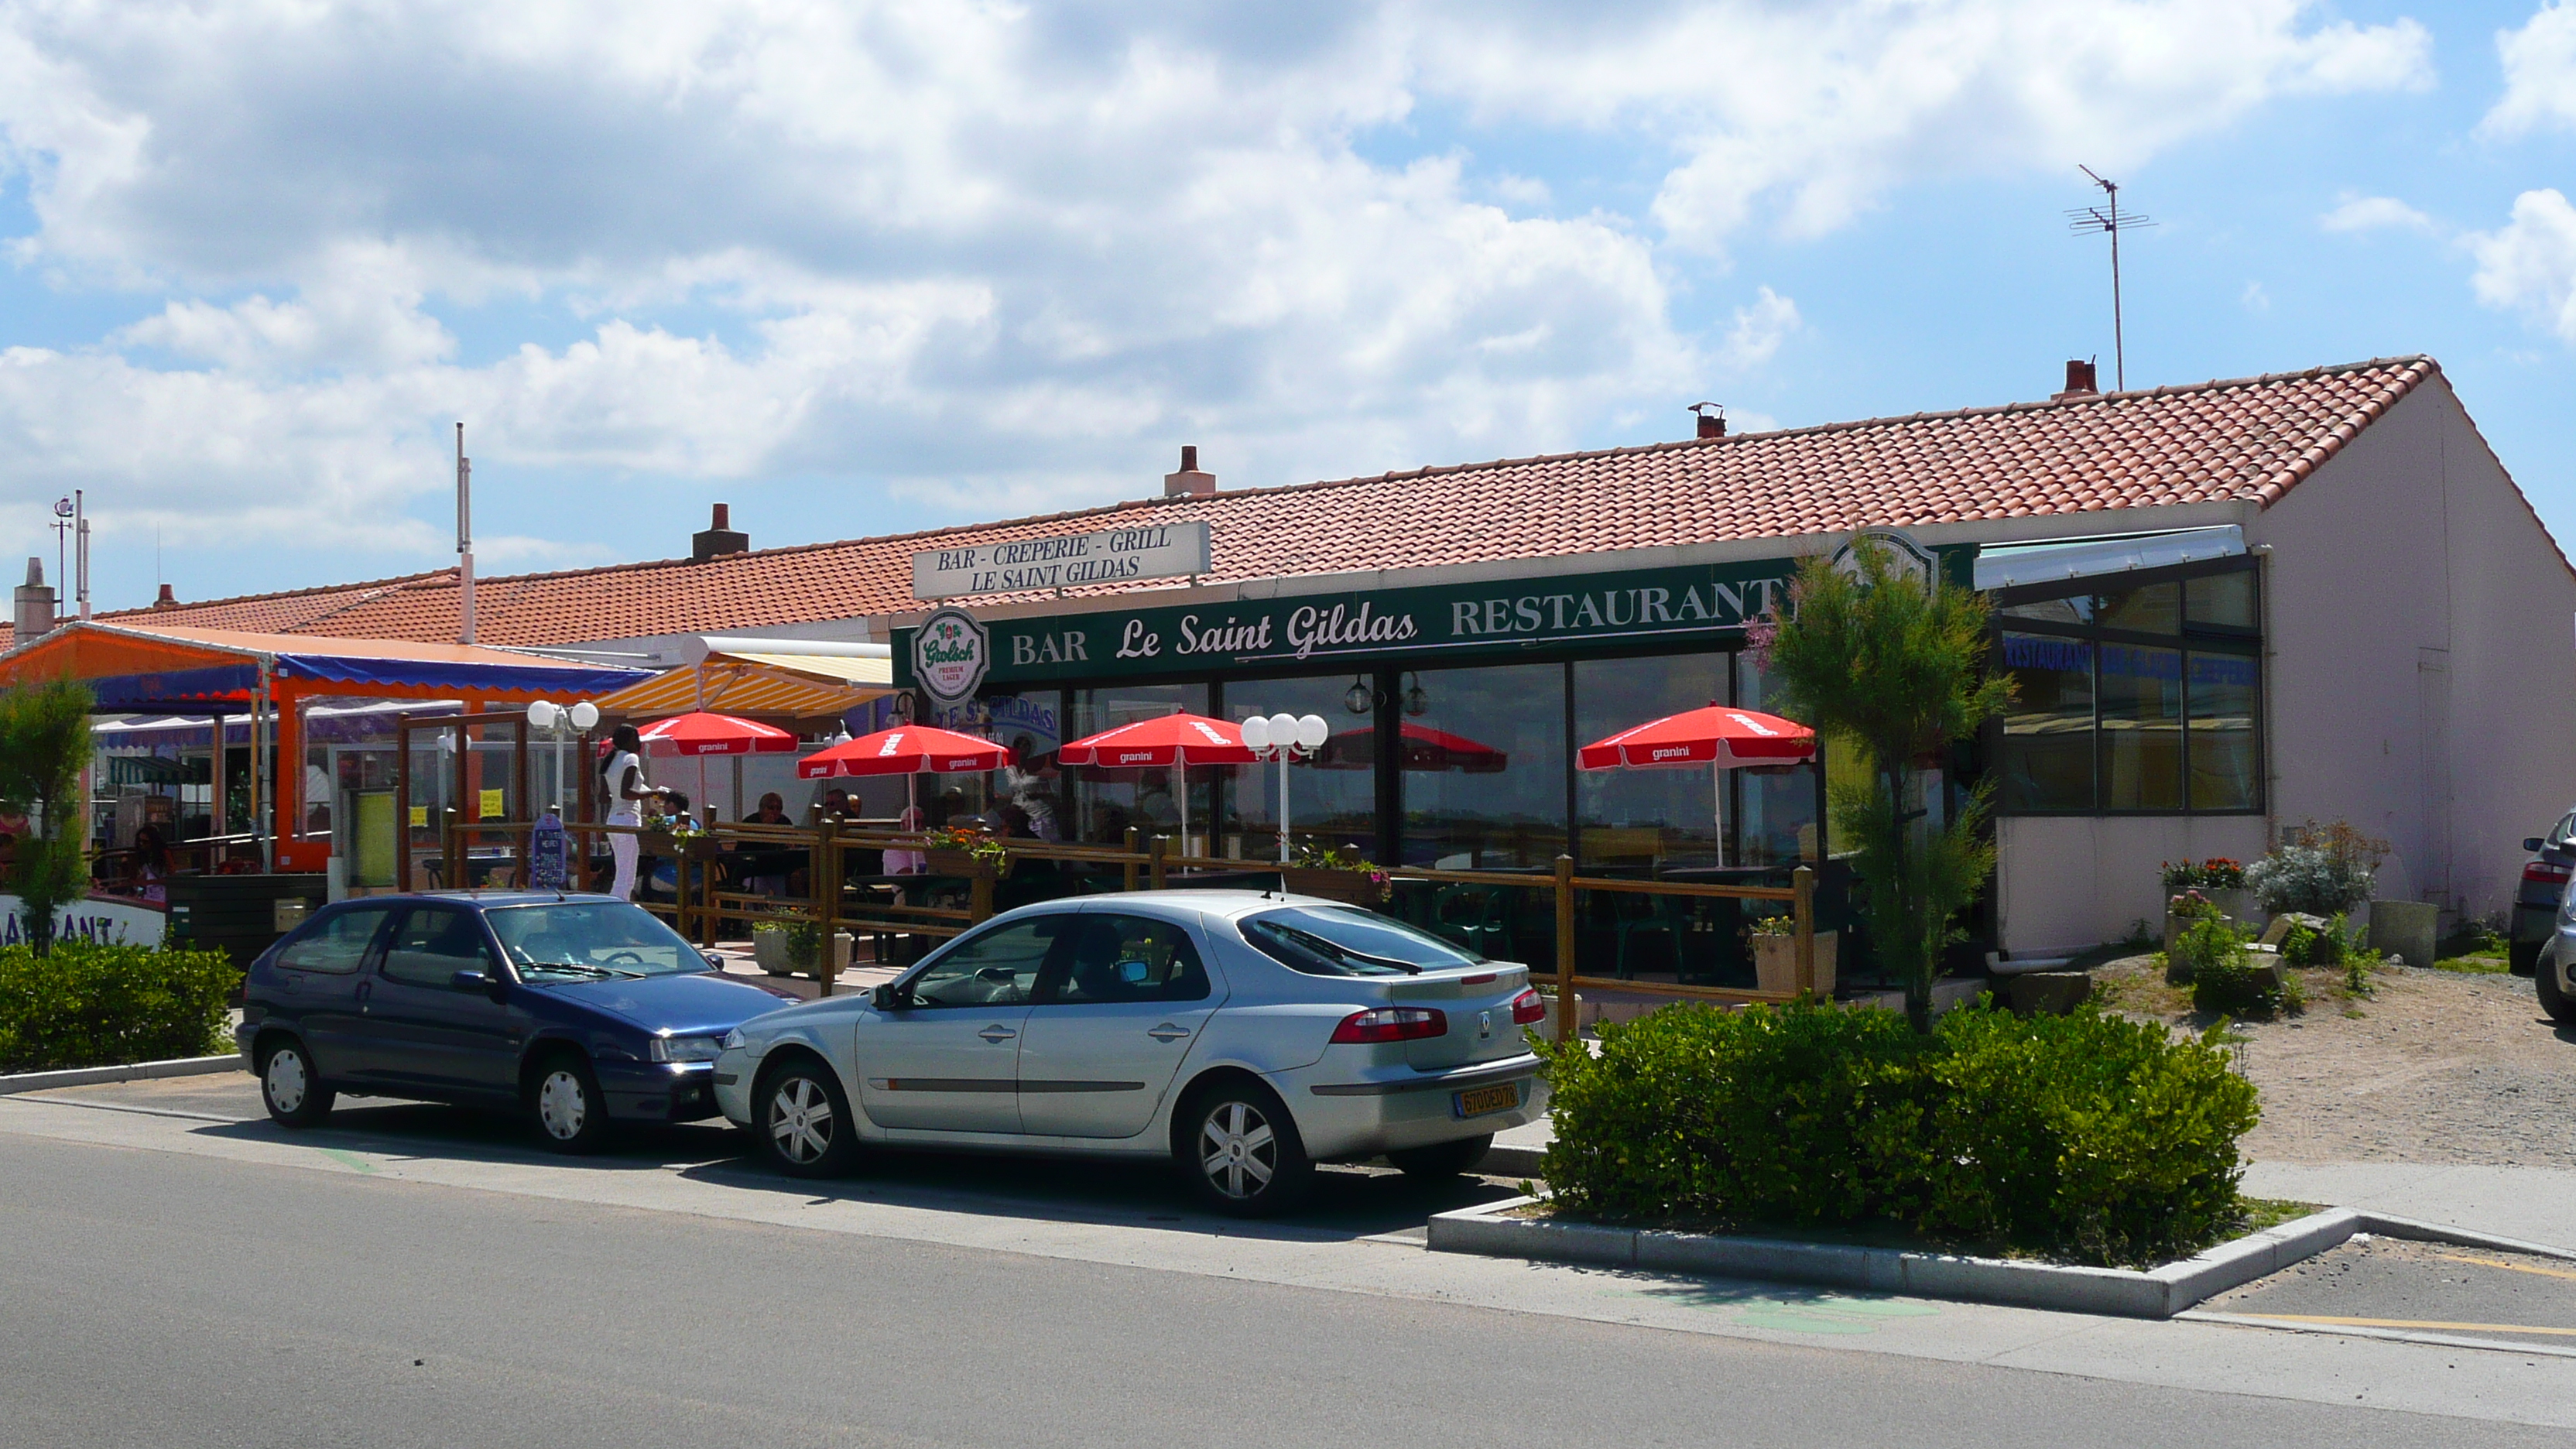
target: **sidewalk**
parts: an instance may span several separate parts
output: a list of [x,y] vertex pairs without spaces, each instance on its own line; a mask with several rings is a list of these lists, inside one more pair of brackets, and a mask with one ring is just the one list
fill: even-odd
[[[2576,1172],[2544,1167],[2461,1165],[2398,1162],[2352,1163],[2253,1162],[2244,1174],[2243,1189],[2250,1196],[2308,1202],[2406,1217],[2544,1245],[2576,1248]],[[1554,1137],[1552,1117],[1501,1133],[1479,1170],[1489,1176],[1537,1178],[1541,1157]]]

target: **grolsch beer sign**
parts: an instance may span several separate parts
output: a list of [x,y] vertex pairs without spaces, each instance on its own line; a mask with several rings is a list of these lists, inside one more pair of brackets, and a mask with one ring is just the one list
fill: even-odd
[[933,611],[913,635],[911,657],[915,682],[939,704],[954,705],[971,698],[982,683],[991,663],[990,639],[984,627],[963,609],[945,608]]

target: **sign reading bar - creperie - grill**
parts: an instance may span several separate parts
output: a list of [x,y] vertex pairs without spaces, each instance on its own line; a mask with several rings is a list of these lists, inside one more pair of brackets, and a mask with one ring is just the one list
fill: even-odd
[[[1328,667],[1361,658],[1407,656],[1468,660],[1578,643],[1623,647],[1669,641],[1678,647],[1733,638],[1747,620],[1784,605],[1798,559],[1777,558],[1687,567],[1457,584],[986,620],[993,649],[986,686],[1150,676],[1187,677],[1306,664]],[[907,651],[897,648],[898,685],[913,685],[902,669]]]
[[913,555],[914,597],[926,601],[977,594],[1037,591],[1205,574],[1210,570],[1211,540],[1208,523],[1185,521],[1109,529],[1081,535],[1006,540],[918,552]]

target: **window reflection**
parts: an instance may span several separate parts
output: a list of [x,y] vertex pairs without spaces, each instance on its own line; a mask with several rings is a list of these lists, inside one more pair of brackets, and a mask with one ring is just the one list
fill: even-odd
[[1546,866],[1566,850],[1565,808],[1564,665],[1555,663],[1420,671],[1420,698],[1407,700],[1400,733],[1406,863],[1457,869]]
[[[1367,859],[1379,859],[1376,829],[1376,750],[1371,713],[1354,715],[1345,704],[1353,676],[1346,674],[1226,682],[1224,717],[1238,721],[1258,715],[1322,716],[1334,732],[1317,758],[1288,766],[1291,845],[1346,850],[1354,848]],[[1277,858],[1279,764],[1271,762],[1224,769],[1224,819],[1219,831],[1223,854],[1262,861]]]
[[[1183,808],[1175,789],[1187,788],[1187,812],[1192,834],[1202,845],[1213,822],[1218,767],[1192,766],[1184,783],[1174,767],[1115,769],[1081,765],[1063,771],[1071,804],[1071,838],[1087,843],[1120,844],[1131,825],[1146,836],[1159,833],[1178,835]],[[1120,726],[1181,711],[1207,715],[1210,690],[1206,683],[1132,684],[1073,692],[1069,737],[1077,740]]]
[[2118,810],[2182,808],[2182,677],[2180,651],[2105,642],[2099,649],[2100,775],[2103,808]]
[[[1706,768],[1577,771],[1576,780],[1584,869],[1641,872],[1669,866],[1709,866],[1718,862],[1714,784]],[[1718,702],[1731,702],[1728,654],[1578,661],[1573,665],[1577,747],[1655,719]]]

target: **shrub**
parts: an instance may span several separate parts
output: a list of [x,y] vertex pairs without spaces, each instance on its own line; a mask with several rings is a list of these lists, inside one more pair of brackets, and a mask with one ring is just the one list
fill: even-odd
[[167,950],[62,939],[42,957],[25,945],[0,949],[0,1070],[26,1071],[124,1063],[214,1054],[231,1048],[220,1036],[241,973],[222,951]]
[[1557,1210],[1586,1217],[1718,1227],[1898,1225],[1933,1241],[2046,1252],[2095,1263],[2134,1262],[2195,1251],[2228,1230],[2237,1216],[2238,1139],[2256,1120],[2255,1095],[2209,1039],[2176,1041],[2161,1028],[2091,1011],[2025,1019],[1984,1007],[1953,1012],[1926,1038],[1886,1011],[1810,1002],[1729,1012],[1683,1005],[1604,1031],[1598,1058],[1578,1043],[1541,1046],[1550,1059],[1557,1134],[1543,1166]]
[[2376,870],[2388,851],[2387,842],[2369,837],[2340,820],[2330,827],[2316,827],[2312,821],[2300,831],[2300,843],[2285,845],[2245,869],[2244,880],[2267,913],[2300,912],[2326,917],[2347,911],[2372,898]]
[[2196,963],[2192,983],[2192,1003],[2197,1011],[2232,1017],[2268,1018],[2296,1004],[2294,989],[2266,963],[2253,961],[2240,946],[2231,954]]

